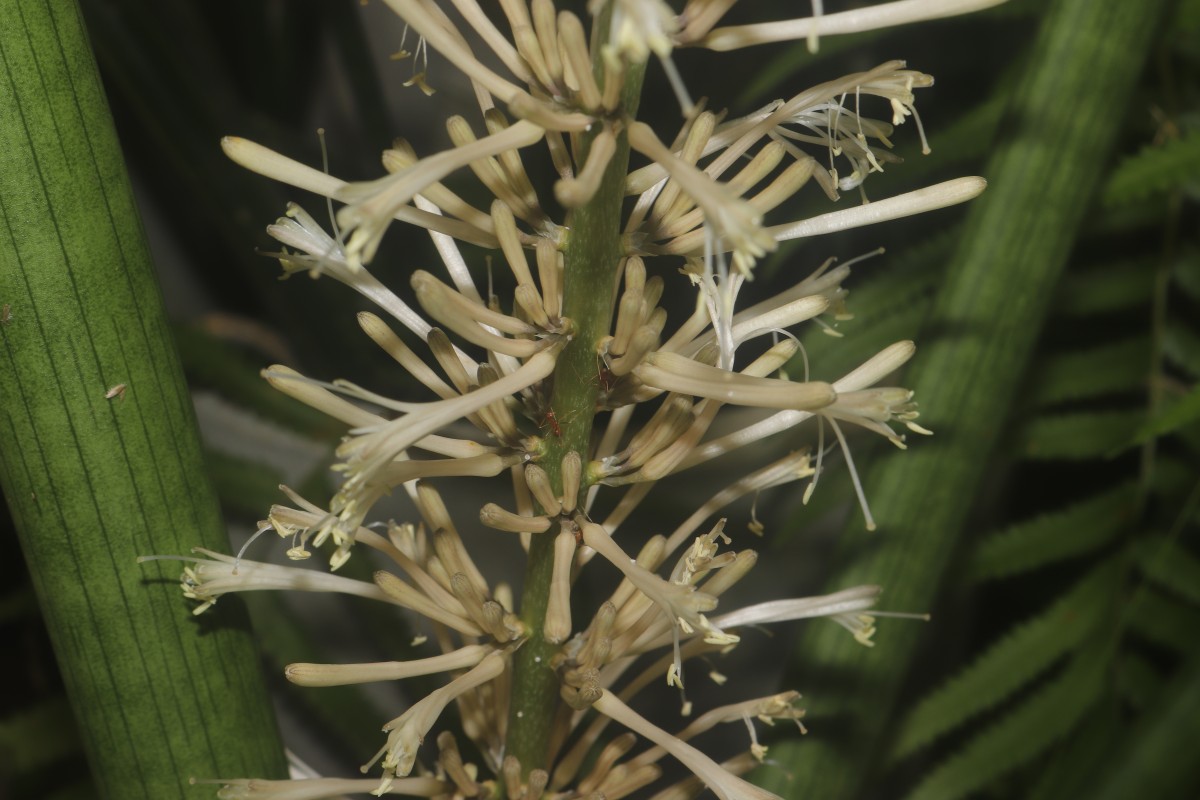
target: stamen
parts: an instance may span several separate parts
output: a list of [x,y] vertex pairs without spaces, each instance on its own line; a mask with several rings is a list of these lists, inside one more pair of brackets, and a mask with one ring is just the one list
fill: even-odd
[[847,443],[836,421],[830,418],[829,422],[835,433],[847,462],[853,485],[865,518],[867,531],[873,531],[877,528],[871,513],[856,469]]
[[239,550],[236,556],[233,565],[232,572],[233,576],[238,574],[238,567],[244,554],[248,550],[252,543],[265,533],[273,529],[268,524],[267,526],[259,527],[253,535],[251,535]]

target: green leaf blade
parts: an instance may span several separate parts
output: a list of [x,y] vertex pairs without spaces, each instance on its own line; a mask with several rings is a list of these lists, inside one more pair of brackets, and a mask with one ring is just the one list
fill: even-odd
[[961,752],[930,772],[908,796],[906,800],[959,800],[987,786],[991,781],[1040,755],[1071,732],[1076,724],[1097,701],[1102,687],[1103,661],[1081,655],[1057,678],[1038,690],[1015,710],[970,740]]
[[1200,737],[1200,658],[1193,658],[1164,689],[1156,709],[1145,716],[1114,751],[1116,757],[1100,764],[1094,782],[1081,796],[1096,800],[1120,800],[1131,797],[1161,798],[1194,796],[1195,783],[1200,774],[1200,763],[1186,756],[1186,752]]
[[1053,460],[1079,461],[1104,457],[1127,448],[1146,416],[1141,410],[1131,411],[1098,411],[1044,414],[1030,419],[1019,432],[1014,447],[1017,454],[1026,459],[1042,461]]
[[1044,407],[1072,401],[1091,400],[1108,396],[1144,391],[1150,358],[1150,343],[1147,338],[1138,338],[1049,356],[1041,362],[1030,380],[1030,393],[1025,401],[1032,407]]
[[1131,519],[1136,498],[1134,485],[1126,484],[1053,512],[1020,522],[984,539],[975,552],[968,566],[969,578],[974,581],[992,580],[1026,572],[1090,552],[1110,541]]
[[1142,542],[1138,550],[1140,567],[1145,575],[1155,583],[1200,606],[1200,559],[1173,539],[1162,537],[1153,537]]
[[1125,160],[1110,176],[1102,193],[1103,202],[1109,206],[1127,205],[1142,201],[1154,194],[1164,194],[1200,181],[1200,132],[1193,132],[1188,135],[1144,148],[1140,153]]
[[1109,562],[1091,573],[1041,614],[1013,629],[964,670],[918,704],[906,719],[897,735],[893,759],[903,758],[999,703],[1028,683],[1082,643],[1102,618],[1103,599],[1110,594],[1118,571],[1115,562]]

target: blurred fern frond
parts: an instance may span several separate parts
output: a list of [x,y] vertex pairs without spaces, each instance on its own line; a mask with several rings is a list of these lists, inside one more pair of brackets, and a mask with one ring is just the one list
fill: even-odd
[[[1200,172],[1195,88],[1189,111],[1181,108],[1154,128],[1134,123],[1127,137],[1167,137],[1116,161],[1098,198],[1097,216],[1121,223],[1089,226],[1075,245],[1074,264],[1063,280],[1017,413],[1008,424],[1008,449],[992,467],[1004,481],[986,506],[1013,521],[976,539],[949,594],[977,605],[989,631],[975,643],[969,664],[943,676],[906,714],[893,737],[894,774],[911,776],[908,800],[952,800],[975,796],[1071,797],[1193,797],[1200,771],[1177,763],[1182,744],[1195,736],[1195,722],[1175,705],[1192,703],[1198,658],[1194,632],[1200,624],[1200,558],[1196,534],[1200,501],[1200,328],[1195,186]],[[1194,86],[1200,62],[1186,57],[1165,60],[1156,77]],[[1120,209],[1136,207],[1158,213],[1119,217]],[[1200,3],[1181,3],[1176,15],[1194,14]],[[1163,32],[1162,53],[1171,52],[1172,27]],[[1152,79],[1148,95],[1162,98],[1164,89]],[[1000,612],[995,603],[1008,601],[1016,608]]]

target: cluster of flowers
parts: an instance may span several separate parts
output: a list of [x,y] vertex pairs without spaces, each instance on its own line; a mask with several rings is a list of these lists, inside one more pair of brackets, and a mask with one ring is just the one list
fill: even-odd
[[[762,218],[811,181],[833,201],[889,162],[892,128],[914,114],[914,92],[933,80],[895,61],[812,88],[735,120],[693,104],[670,58],[681,45],[721,49],[856,30],[967,11],[996,3],[908,0],[832,15],[766,24],[717,28],[733,0],[689,0],[678,14],[662,0],[592,0],[590,38],[580,17],[545,0],[500,0],[507,34],[472,0],[447,0],[455,19],[432,0],[385,0],[420,38],[418,54],[436,51],[471,79],[488,134],[480,137],[462,116],[447,121],[454,148],[420,159],[403,140],[382,155],[387,175],[369,183],[350,184],[243,139],[224,140],[229,157],[254,171],[341,202],[332,236],[297,205],[267,230],[285,249],[277,255],[285,271],[330,277],[361,293],[428,348],[434,368],[377,314],[358,315],[365,334],[439,399],[402,403],[342,380],[324,384],[277,365],[263,374],[278,389],[351,426],[337,453],[343,480],[327,509],[286,490],[291,504],[274,506],[261,528],[287,538],[293,560],[329,544],[330,572],[250,561],[205,551],[188,563],[182,586],[203,612],[225,593],[268,589],[347,593],[396,605],[421,615],[441,654],[408,662],[288,666],[287,679],[305,686],[344,685],[446,673],[446,683],[384,726],[386,741],[364,771],[381,762],[382,776],[368,779],[224,780],[221,798],[322,798],[357,792],[442,797],[621,798],[656,782],[666,753],[684,763],[695,777],[658,791],[659,800],[691,797],[706,787],[723,799],[775,797],[738,777],[764,758],[751,721],[800,720],[795,691],[748,699],[701,714],[670,734],[630,708],[636,694],[658,678],[681,687],[685,660],[736,646],[738,627],[815,617],[829,617],[869,645],[878,586],[859,586],[822,597],[782,599],[717,614],[719,599],[756,564],[755,550],[731,551],[720,513],[727,504],[775,485],[819,477],[823,450],[793,452],[731,483],[666,535],[644,537],[630,518],[658,481],[818,418],[846,449],[841,425],[860,425],[904,446],[894,422],[921,433],[910,390],[876,385],[913,356],[912,342],[897,342],[833,383],[776,378],[800,348],[787,329],[803,321],[842,316],[849,265],[828,263],[785,291],[739,311],[736,301],[757,260],[783,240],[884,221],[968,200],[984,189],[981,178],[966,178],[800,221],[765,226]],[[504,583],[489,582],[469,553],[435,484],[451,476],[507,477],[514,489],[511,508],[489,503],[477,511],[481,524],[511,534],[530,555],[522,602]],[[366,267],[393,219],[427,228],[446,268],[444,279],[419,269],[410,278],[422,315],[376,279]],[[669,144],[633,115],[642,72],[651,56],[663,63],[687,120]],[[457,242],[497,249],[515,284],[511,299],[481,295]],[[646,268],[652,257],[664,257],[698,289],[695,310],[667,336],[663,277]],[[571,587],[581,568],[596,556],[624,578],[598,609],[572,608]],[[745,723],[752,733],[748,752],[718,764],[687,741],[725,722]],[[522,151],[542,143],[560,176],[552,190],[566,220],[553,222],[524,168]],[[410,495],[421,522],[367,525],[373,505],[397,488]],[[419,749],[450,702],[484,764],[465,763],[454,734],[443,730],[419,761]],[[373,549],[393,566],[366,582],[333,574],[357,546]],[[496,198],[488,209],[474,207],[440,181],[466,166]],[[710,438],[709,429],[726,405],[765,409],[752,424]],[[524,689],[549,677],[556,705],[547,716],[523,707]],[[598,490],[608,485],[623,492],[602,518],[592,516]],[[859,105],[872,96],[886,101],[888,122],[863,117]],[[470,44],[484,45],[512,76],[506,79],[474,56]],[[532,725],[538,745],[515,746]],[[648,162],[628,172],[630,150]],[[625,197],[636,198],[623,222],[618,216]],[[627,730],[605,742],[611,721]],[[639,736],[653,745],[634,754]]]

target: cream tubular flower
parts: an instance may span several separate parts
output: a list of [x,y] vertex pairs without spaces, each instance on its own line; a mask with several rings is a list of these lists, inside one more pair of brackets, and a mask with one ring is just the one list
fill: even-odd
[[581,526],[585,543],[619,569],[637,590],[648,598],[676,625],[686,634],[690,635],[697,630],[701,631],[706,641],[716,644],[731,644],[737,641],[737,637],[726,634],[707,620],[703,614],[716,608],[717,600],[688,583],[676,583],[659,577],[628,556],[612,539],[602,526],[584,521]]
[[[670,56],[679,27],[677,15],[664,0],[616,0],[612,4],[611,22],[608,39],[603,52],[606,61],[614,61],[619,57],[631,63],[644,63],[651,53],[658,57],[685,116],[692,114],[693,103]],[[597,15],[603,3],[591,0],[589,7],[593,15]]]
[[384,423],[351,430],[352,437],[338,448],[337,453],[344,461],[345,481],[335,496],[330,510],[337,518],[328,523],[350,537],[379,496],[390,487],[379,485],[376,481],[391,462],[424,437],[463,417],[536,383],[551,374],[556,360],[557,345],[534,355],[515,372],[460,397],[426,404],[425,408]]
[[705,230],[717,240],[719,247],[734,252],[734,265],[743,273],[748,274],[758,258],[776,247],[775,240],[764,233],[761,226],[762,214],[749,203],[741,199],[692,165],[674,155],[644,123],[636,122],[629,126],[628,134],[631,146],[663,167],[705,214]]
[[526,83],[532,82],[534,77],[528,66],[522,59],[516,48],[492,22],[475,0],[452,0],[453,4],[488,46],[500,59],[514,76]]
[[303,255],[286,254],[279,257],[281,265],[288,272],[307,270],[312,277],[327,275],[350,287],[389,313],[418,336],[425,338],[431,326],[424,319],[366,270],[349,264],[342,244],[329,236],[311,216],[298,205],[289,202],[286,215],[267,227],[267,233],[281,243],[299,250]]
[[[983,192],[987,182],[981,177],[963,177],[888,198],[794,222],[770,226],[761,229],[776,242],[809,237],[877,224],[948,207],[972,200]],[[704,231],[694,231],[676,238],[662,248],[662,252],[672,254],[699,255],[705,246]],[[737,251],[728,241],[720,240],[716,249],[722,252]]]
[[881,592],[878,586],[866,585],[840,591],[829,595],[771,601],[745,607],[722,615],[713,621],[727,627],[737,627],[773,623],[818,617],[834,617],[845,614],[857,614],[874,606]]
[[465,674],[419,701],[406,712],[384,726],[384,731],[388,733],[388,741],[370,762],[362,768],[364,772],[382,756],[384,775],[380,784],[373,794],[382,795],[388,791],[397,777],[407,776],[414,766],[417,749],[446,706],[456,698],[498,677],[505,670],[505,655],[499,652],[492,652]]
[[726,771],[718,764],[695,748],[649,722],[627,706],[611,692],[605,691],[602,697],[593,704],[596,710],[655,743],[686,766],[691,771],[721,800],[780,800],[777,795],[760,788]]
[[[752,751],[759,762],[767,749],[757,743],[751,720],[757,719],[769,725],[780,719],[797,721],[798,726],[805,713],[803,709],[796,708],[794,704],[800,697],[799,692],[789,691],[715,708],[701,715],[675,736],[685,742],[721,724],[744,722],[752,735]],[[641,753],[631,763],[638,764],[653,763],[665,752],[662,747],[655,747]]]
[[[816,294],[789,300],[776,296],[755,306],[733,315],[728,321],[730,338],[735,349],[749,340],[768,333],[780,333],[801,322],[816,318],[830,309],[831,301],[829,297]],[[676,336],[659,351],[674,352],[689,357],[694,356],[717,339],[717,335],[711,332],[707,335],[699,337],[680,347]]]
[[145,556],[139,558],[138,563],[154,560],[178,560],[193,565],[184,569],[181,581],[184,596],[201,604],[192,613],[199,615],[214,605],[221,596],[233,592],[270,590],[343,593],[385,602],[395,602],[376,585],[315,570],[245,560],[196,547],[192,552],[201,553],[209,558]]
[[[877,600],[880,590],[877,586],[861,586],[827,596],[770,602],[732,612],[728,616],[735,620],[759,620],[765,622],[784,621],[821,616],[829,618],[849,631],[858,643],[866,647],[874,647],[872,639],[875,632],[875,614],[864,613]],[[883,615],[927,619],[926,615],[891,612]]]
[[807,451],[799,451],[788,455],[765,467],[739,479],[706,501],[675,530],[667,540],[667,552],[672,552],[680,545],[709,517],[727,505],[746,495],[812,476],[814,472]]
[[[247,139],[227,135],[220,143],[226,155],[240,166],[283,183],[330,198],[334,197],[351,184],[294,160]],[[445,217],[430,210],[401,206],[396,209],[394,219],[487,247],[496,245],[494,237],[470,223]]]
[[898,387],[879,387],[839,394],[837,401],[830,407],[821,411],[820,415],[828,419],[840,419],[866,428],[883,436],[901,449],[906,448],[902,437],[897,435],[886,423],[895,420],[902,421],[912,431],[926,435],[932,434],[914,421],[918,415],[916,404],[912,402],[913,391]]
[[817,36],[855,33],[975,12],[1001,4],[1006,0],[900,0],[896,2],[882,3],[848,11],[805,18],[714,29],[696,44],[717,51],[726,51],[765,43],[803,39],[813,40]]
[[716,25],[729,9],[736,4],[737,0],[688,0],[680,15],[681,30],[677,37],[677,41],[681,44],[690,44],[701,38]]
[[[927,615],[896,612],[882,612],[868,613],[874,606],[881,592],[878,586],[864,585],[826,595],[769,601],[738,609],[716,617],[709,622],[715,626],[731,629],[742,627],[817,618],[828,618],[850,631],[857,641],[867,647],[873,646],[871,638],[875,632],[874,622],[876,616],[892,616],[905,618],[928,619]],[[654,638],[639,643],[638,649],[644,653],[670,644],[669,636],[655,634]]]
[[544,633],[546,640],[556,644],[567,640],[571,630],[571,605],[570,601],[571,577],[571,569],[576,550],[576,542],[573,533],[563,529],[556,537],[554,543],[554,559]]
[[[336,798],[346,795],[370,792],[378,787],[379,782],[372,779],[307,778],[288,780],[238,779],[211,781],[193,781],[193,783],[215,783],[223,785],[217,796],[222,800],[320,800]],[[448,793],[449,784],[431,777],[418,777],[394,780],[388,790],[379,794],[421,797],[434,797]]]
[[[735,432],[699,445],[679,465],[675,471],[686,469],[787,430],[814,416],[816,412],[800,410],[785,410]],[[915,345],[910,341],[902,341],[889,346],[860,366],[832,384],[835,393],[858,391],[869,387],[906,363],[915,353]]]
[[634,374],[646,385],[662,390],[703,397],[744,406],[804,410],[816,410],[835,403],[837,395],[832,385],[821,382],[797,383],[781,379],[748,376],[706,365],[677,354],[658,352],[647,355],[644,361],[634,370]]
[[[735,330],[763,330],[767,328],[763,321],[776,319],[772,316],[781,309],[800,302],[815,303],[818,297],[825,299],[825,310],[817,311],[813,306],[814,316],[832,309],[835,315],[839,314],[847,292],[841,285],[851,273],[851,266],[858,261],[882,253],[881,249],[833,267],[834,260],[830,259],[811,275],[789,288],[735,314],[732,321]],[[683,337],[674,337],[663,349],[682,350],[686,355],[693,349],[672,347]],[[789,321],[785,325],[776,320],[777,327],[785,327],[793,323]],[[802,305],[792,307],[797,310],[810,308]]]
[[510,338],[500,335],[501,332],[528,337],[538,333],[538,329],[513,317],[496,312],[470,299],[442,283],[424,270],[416,270],[410,280],[421,306],[430,316],[467,341],[491,351],[519,358],[528,358],[544,346],[533,338]]
[[986,180],[979,177],[963,177],[893,197],[795,222],[768,227],[766,231],[778,241],[783,241],[841,231],[924,213],[969,201],[980,195],[986,187]]
[[[678,27],[676,15],[663,0],[614,0],[609,37],[609,46],[631,61],[638,63],[645,62],[651,52],[662,58],[668,56],[673,48],[673,39]],[[603,4],[592,0],[590,6],[594,15]]]
[[337,199],[349,203],[338,212],[338,222],[350,235],[346,248],[347,261],[354,269],[370,261],[376,252],[384,231],[394,215],[422,190],[468,164],[511,150],[532,145],[544,137],[544,129],[530,122],[519,121],[502,131],[456,148],[422,159],[409,168],[367,183],[347,185],[337,193]]
[[526,94],[520,88],[497,75],[475,58],[459,33],[450,26],[444,17],[439,18],[418,0],[384,0],[409,26],[418,32],[426,41],[475,82],[504,103],[508,103],[518,96]]
[[285,666],[284,677],[294,684],[310,687],[327,687],[396,680],[474,667],[495,648],[482,645],[469,645],[444,655],[402,662],[386,662],[355,664],[328,664],[296,663]]
[[[707,138],[703,154],[720,152],[703,170],[714,179],[744,158],[764,139],[769,139],[750,164],[769,152],[790,153],[795,161],[767,188],[750,199],[749,203],[764,213],[814,178],[831,200],[838,200],[838,188],[847,189],[859,186],[870,172],[883,170],[882,163],[898,161],[888,151],[893,126],[860,116],[858,109],[861,96],[877,96],[890,102],[894,125],[915,114],[913,89],[932,85],[932,76],[906,69],[901,61],[890,61],[871,70],[816,86],[785,101],[778,101],[751,115],[723,124]],[[675,237],[658,247],[660,252],[698,256],[703,249],[711,249],[702,229],[686,232],[689,226],[681,223],[694,215],[688,213],[676,224],[655,234],[660,239],[669,231]],[[636,191],[657,178],[664,168],[652,164],[631,176],[630,190]],[[814,158],[798,148],[796,142],[821,146],[828,155],[828,166],[819,166]],[[837,156],[847,159],[852,167],[850,174],[840,178],[834,161]],[[658,186],[646,190],[638,204],[639,209],[652,202]],[[741,185],[741,176],[750,170],[749,166],[726,184],[731,188],[737,183],[739,193],[750,187]],[[849,95],[855,98],[853,111],[843,106]]]

